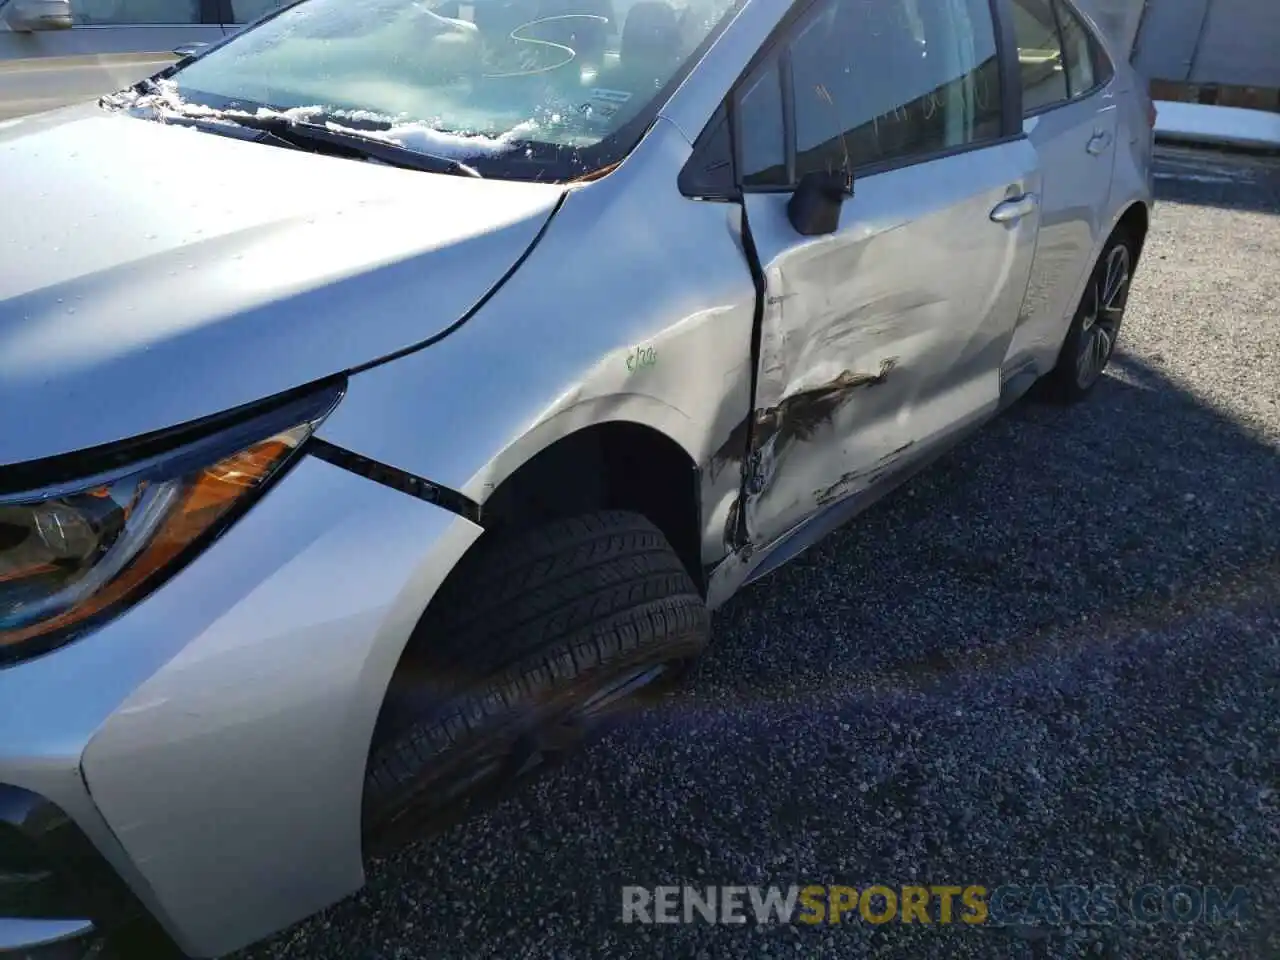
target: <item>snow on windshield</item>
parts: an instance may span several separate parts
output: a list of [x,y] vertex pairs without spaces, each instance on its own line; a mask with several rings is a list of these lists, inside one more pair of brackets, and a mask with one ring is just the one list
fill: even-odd
[[499,156],[531,142],[569,148],[593,147],[647,109],[735,0],[374,0],[356,5],[349,0],[305,0],[211,50],[148,92],[135,94],[126,108],[194,115],[206,104],[209,119],[234,120],[236,108],[335,125],[356,124],[365,135],[378,136],[410,148],[459,160]]
[[[212,123],[234,123],[239,119],[279,119],[287,121],[322,123],[328,128],[380,139],[425,153],[461,160],[483,156],[496,156],[516,148],[521,141],[536,137],[538,124],[532,121],[517,125],[499,137],[451,133],[435,129],[426,124],[363,110],[346,110],[318,105],[313,105],[278,109],[259,107],[252,111],[229,108],[216,108],[184,99],[176,82],[170,78],[154,82],[144,89],[132,88],[103,98],[108,105],[134,116],[150,119],[183,118],[199,119]],[[366,124],[380,125],[369,129]]]

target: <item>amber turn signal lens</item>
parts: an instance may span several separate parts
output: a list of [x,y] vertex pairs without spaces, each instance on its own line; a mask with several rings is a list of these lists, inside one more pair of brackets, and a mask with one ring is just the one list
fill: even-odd
[[310,433],[312,424],[304,424],[254,444],[197,471],[168,479],[147,475],[125,476],[112,483],[42,501],[0,503],[0,650],[73,628],[144,593],[193,545],[226,519],[228,514],[268,480]]

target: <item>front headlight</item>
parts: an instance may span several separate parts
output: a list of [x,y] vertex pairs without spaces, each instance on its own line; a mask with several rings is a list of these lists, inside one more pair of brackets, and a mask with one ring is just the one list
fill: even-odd
[[336,403],[341,389],[335,386],[237,421],[198,429],[198,436],[156,454],[143,447],[139,459],[77,480],[55,482],[35,491],[0,492],[0,663],[42,652],[67,641],[145,595],[219,533],[280,472]]

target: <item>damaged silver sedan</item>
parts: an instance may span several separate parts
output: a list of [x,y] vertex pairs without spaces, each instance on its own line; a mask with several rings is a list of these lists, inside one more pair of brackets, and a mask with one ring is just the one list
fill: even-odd
[[361,887],[367,857],[450,823],[676,681],[708,641],[709,611],[856,514],[1032,388],[1069,403],[1094,390],[1113,353],[1149,223],[1153,108],[1140,80],[1068,0],[302,0],[122,93],[0,126],[0,133],[0,738],[0,952],[222,955],[280,930]]

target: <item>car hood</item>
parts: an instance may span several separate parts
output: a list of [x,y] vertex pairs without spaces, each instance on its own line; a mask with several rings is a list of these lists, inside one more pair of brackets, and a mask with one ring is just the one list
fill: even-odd
[[104,112],[90,105],[0,125],[0,465],[71,452],[195,420],[375,361],[427,341],[458,321],[503,279],[537,238],[564,191],[560,187],[425,173],[290,150]]

